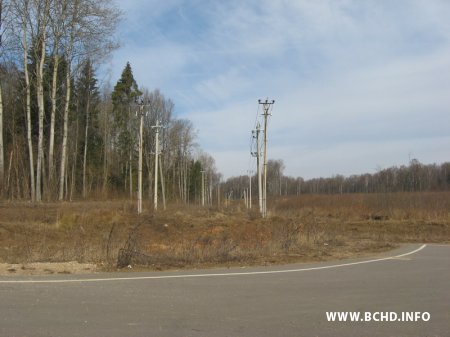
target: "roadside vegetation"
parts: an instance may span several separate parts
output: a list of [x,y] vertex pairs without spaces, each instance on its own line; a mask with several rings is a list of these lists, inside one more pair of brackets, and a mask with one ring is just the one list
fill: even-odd
[[297,197],[279,197],[270,201],[268,219],[261,219],[256,209],[247,210],[242,201],[232,201],[227,208],[171,205],[166,211],[152,212],[149,205],[144,205],[147,210],[138,217],[135,203],[121,200],[42,204],[38,206],[23,202],[1,202],[0,207],[0,262],[23,264],[34,262],[59,262],[76,261],[80,263],[96,263],[101,270],[114,270],[127,267],[157,270],[161,269],[284,263],[307,261],[318,261],[358,256],[390,249],[402,243],[411,242],[437,243],[450,242],[450,193],[446,192],[430,193],[358,194],[336,195],[305,195]]

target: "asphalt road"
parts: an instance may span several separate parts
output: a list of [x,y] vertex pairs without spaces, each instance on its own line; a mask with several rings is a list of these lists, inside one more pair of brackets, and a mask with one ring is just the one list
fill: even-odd
[[[153,273],[99,274],[84,276],[67,275],[26,278],[0,277],[0,336],[167,336],[306,336],[310,337],[319,336],[395,336],[450,337],[450,246],[428,245],[419,251],[422,245],[407,245],[399,250],[369,259],[339,261],[331,263],[291,265],[282,267],[209,270],[205,271]],[[326,312],[367,312],[394,312],[400,316],[402,312],[429,312],[429,320],[414,322],[328,322]],[[389,256],[400,257],[385,259]]]

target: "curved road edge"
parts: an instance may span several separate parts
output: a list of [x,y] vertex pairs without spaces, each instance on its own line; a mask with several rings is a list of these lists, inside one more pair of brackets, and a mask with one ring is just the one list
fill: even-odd
[[226,277],[241,276],[262,275],[288,273],[294,273],[318,270],[347,267],[357,265],[372,263],[401,258],[414,254],[422,250],[428,245],[422,244],[421,246],[405,253],[389,256],[356,261],[352,260],[348,262],[329,264],[320,263],[320,265],[309,267],[269,270],[261,270],[241,272],[234,271],[224,272],[206,272],[183,274],[155,275],[155,273],[151,272],[152,275],[121,277],[100,277],[69,278],[59,279],[49,278],[7,279],[0,279],[0,284],[25,284],[48,283],[76,283],[99,282],[110,282],[125,281],[148,280],[175,279],[189,278],[212,277]]

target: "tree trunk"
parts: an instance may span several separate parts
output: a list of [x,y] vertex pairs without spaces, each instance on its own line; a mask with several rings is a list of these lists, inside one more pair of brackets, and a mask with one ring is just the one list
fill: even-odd
[[145,152],[145,158],[147,167],[148,183],[148,195],[149,199],[151,199],[153,194],[153,188],[152,190],[153,182],[153,177],[151,168],[149,155],[148,152]]
[[190,172],[188,168],[188,161],[187,156],[185,156],[184,163],[184,198],[185,204],[189,204],[189,179],[188,181]]
[[78,145],[79,125],[79,120],[77,117],[76,126],[75,145],[75,150],[74,150],[72,167],[71,184],[70,195],[69,200],[72,201],[76,185],[76,176],[75,172],[77,167],[77,161],[78,155],[77,157],[78,149]]
[[166,202],[165,187],[165,183],[164,178],[162,165],[161,156],[159,156],[159,167],[161,183],[162,194],[163,204],[163,209],[166,210]]
[[70,107],[70,103],[71,91],[70,63],[68,63],[66,73],[66,92],[64,113],[63,126],[63,139],[61,160],[60,171],[59,199],[61,202],[64,198],[64,181],[66,170],[67,145],[68,123],[68,116]]
[[106,109],[106,107],[103,107],[103,111],[104,133],[104,141],[103,168],[103,185],[102,189],[103,197],[106,197],[107,195],[108,178],[109,174],[108,165],[109,161],[108,159],[109,153],[108,149],[109,139],[108,134],[109,136],[110,132],[108,120],[108,115]]
[[59,56],[55,50],[53,57],[54,66],[53,67],[52,85],[51,102],[52,102],[51,109],[50,134],[49,144],[48,165],[48,179],[49,189],[53,191],[54,171],[54,149],[55,127],[55,120],[57,103],[56,99],[57,91],[57,75],[59,64]]
[[26,18],[23,18],[23,39],[24,61],[24,67],[26,90],[26,108],[27,130],[27,139],[29,156],[30,176],[30,193],[32,202],[36,202],[36,186],[35,181],[34,160],[32,139],[31,135],[32,131],[31,120],[31,100],[30,83],[28,67],[28,52],[27,35],[27,31]]
[[133,179],[132,162],[132,154],[130,149],[129,156],[129,182],[130,198],[132,201],[133,197]]
[[44,90],[43,83],[45,56],[45,49],[46,45],[45,40],[45,33],[42,33],[41,40],[41,50],[40,59],[37,65],[36,74],[37,96],[37,101],[39,114],[38,145],[38,154],[37,161],[36,178],[37,176],[36,185],[36,201],[39,202],[42,200],[42,174],[43,148],[43,142],[44,134],[43,125],[45,112],[44,99]]
[[3,189],[4,183],[3,185],[4,175],[4,155],[3,134],[3,108],[2,95],[2,91],[1,82],[0,85],[0,184],[1,188],[0,193],[1,194]]
[[[5,185],[2,186],[5,186],[4,193],[8,191],[10,188],[10,181],[12,165],[13,156],[14,150],[11,150],[10,154],[8,170],[7,180]],[[10,194],[13,195],[13,193]]]
[[[88,135],[90,116],[90,89],[88,89],[87,99],[86,106],[86,115],[85,136],[84,143],[83,164],[83,182],[82,180],[83,187],[82,185],[83,191],[83,198],[86,198],[87,195],[86,190],[86,171],[87,159],[88,139]],[[88,81],[88,82],[90,86],[90,81],[91,73],[89,68]]]
[[[61,201],[64,199],[65,191],[64,181],[67,176],[67,164],[68,160],[67,153],[68,120],[69,110],[70,110],[71,92],[71,64],[73,56],[73,50],[75,35],[75,28],[77,23],[78,7],[78,1],[74,1],[74,7],[71,13],[72,16],[70,24],[69,33],[70,38],[65,49],[65,53],[67,62],[66,71],[66,87],[65,102],[63,122],[63,139],[61,159],[60,172],[59,200]],[[66,190],[68,193],[67,183],[66,185]]]

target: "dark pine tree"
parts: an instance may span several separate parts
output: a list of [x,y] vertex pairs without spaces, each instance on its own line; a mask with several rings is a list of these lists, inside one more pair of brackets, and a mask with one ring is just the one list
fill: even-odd
[[135,109],[133,105],[138,97],[142,95],[134,78],[130,63],[127,62],[120,79],[116,84],[112,93],[112,97],[114,120],[113,139],[118,152],[117,164],[118,170],[116,180],[122,181],[126,188],[126,180],[129,176],[129,183],[130,193],[132,196],[133,182],[133,174],[136,170],[133,169],[134,158],[136,155],[135,145],[136,141],[135,137],[137,130],[137,118],[134,118]]

